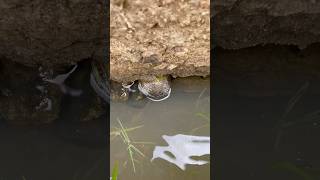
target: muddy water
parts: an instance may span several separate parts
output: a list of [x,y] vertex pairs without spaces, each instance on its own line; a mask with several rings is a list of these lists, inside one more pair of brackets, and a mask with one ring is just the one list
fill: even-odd
[[[215,76],[213,93],[214,133],[213,131],[215,161],[214,166],[214,176],[216,180],[235,179],[258,180],[315,180],[320,179],[320,146],[319,142],[320,132],[320,101],[319,90],[320,86],[318,77],[319,71],[318,55],[319,49],[314,47],[302,52],[290,47],[276,46],[274,47],[258,47],[235,51],[217,51],[218,60],[214,66],[217,69],[213,72]],[[301,97],[294,101],[292,97]],[[298,96],[295,95],[300,92]]]
[[[36,180],[65,180],[104,180],[109,179],[107,168],[110,162],[112,167],[117,161],[119,163],[119,179],[209,179],[209,147],[210,123],[208,119],[210,115],[209,107],[210,103],[209,79],[193,78],[173,80],[171,97],[162,102],[152,102],[146,99],[143,104],[132,101],[125,103],[111,103],[111,115],[108,111],[109,105],[99,100],[89,83],[90,62],[79,63],[75,71],[67,78],[66,83],[72,89],[81,90],[81,95],[73,96],[60,92],[58,87],[56,94],[62,93],[61,96],[48,96],[53,102],[61,97],[59,103],[52,103],[53,109],[48,109],[47,113],[57,114],[57,119],[51,119],[50,123],[46,124],[48,115],[40,116],[32,116],[32,112],[37,112],[33,107],[38,104],[38,99],[29,98],[29,101],[19,101],[31,97],[39,97],[39,91],[37,85],[44,85],[44,81],[40,79],[37,70],[26,67],[22,69],[14,65],[10,66],[18,73],[8,77],[9,70],[2,72],[0,85],[1,95],[0,103],[2,108],[0,118],[0,179],[9,180],[29,179]],[[128,154],[128,144],[124,143],[119,135],[113,133],[116,127],[120,127],[119,121],[125,128],[129,128],[127,134],[133,144],[144,157],[133,151],[135,166],[134,170]],[[163,149],[167,150],[176,156],[177,160],[170,162],[170,158],[164,159]],[[111,161],[107,160],[109,148],[106,141],[111,136]],[[110,136],[106,128],[109,121],[112,132]],[[96,113],[85,116],[92,108],[96,109]],[[23,113],[10,113],[20,109],[24,109]],[[26,75],[31,75],[27,81],[23,79]],[[59,106],[60,112],[54,111],[56,106]],[[152,163],[153,151],[157,152]],[[53,86],[43,86],[51,90]],[[140,128],[129,130],[137,126]],[[136,141],[143,142],[136,145]]]
[[[200,138],[208,138],[210,135],[210,123],[206,118],[210,116],[210,84],[209,79],[203,79],[191,78],[189,79],[174,79],[172,86],[172,92],[170,98],[160,102],[153,102],[148,99],[144,106],[132,106],[136,102],[118,103],[111,103],[110,125],[111,129],[111,147],[110,156],[111,172],[114,165],[118,163],[119,175],[119,179],[142,180],[146,179],[161,180],[165,179],[170,180],[179,180],[210,179],[210,162],[203,165],[192,165],[182,160],[190,155],[193,159],[198,160],[209,161],[209,155],[205,155],[200,152],[195,152],[198,146],[202,150],[207,148],[208,143],[201,144],[191,144],[184,139],[189,137]],[[171,162],[162,158],[163,154],[151,161],[155,147],[165,147],[169,145],[163,137],[167,137],[171,148],[164,148],[170,152],[172,156],[176,158]],[[121,126],[120,122],[123,126],[123,130],[127,128],[126,132],[131,143],[126,143],[117,132]],[[137,148],[142,154],[134,150],[133,151],[134,167],[127,148],[130,144]],[[178,165],[186,164],[185,169]],[[183,153],[184,150],[190,153]],[[174,136],[179,134],[182,136]]]
[[23,178],[37,180],[45,179],[49,180],[64,179],[76,180],[99,179],[106,179],[107,173],[105,170],[107,166],[106,157],[106,153],[107,147],[100,146],[100,147],[90,145],[90,143],[83,142],[82,138],[74,139],[72,140],[66,139],[56,134],[60,131],[51,127],[26,128],[20,127],[2,127],[0,135],[1,146],[0,151],[0,168],[0,179],[13,180],[23,180]]
[[[39,97],[39,92],[35,86],[44,82],[40,80],[28,81],[24,83],[25,79],[19,77],[23,76],[26,77],[31,76],[32,68],[29,73],[29,75],[14,65],[14,71],[23,75],[20,76],[14,76],[0,82],[0,89],[9,89],[12,96],[6,100],[1,93],[0,104],[5,108],[10,108],[10,111],[1,111],[0,122],[0,179],[7,180],[58,180],[86,180],[90,179],[95,180],[106,180],[108,176],[108,172],[106,170],[108,166],[107,154],[108,148],[107,143],[108,132],[106,128],[107,116],[106,110],[97,118],[83,123],[80,118],[79,112],[85,111],[89,107],[91,107],[96,96],[89,84],[89,71],[91,66],[84,66],[88,68],[80,68],[75,71],[73,75],[79,77],[76,81],[71,77],[70,79],[72,87],[81,89],[83,92],[80,96],[74,97],[67,95],[63,95],[60,106],[61,110],[58,117],[52,122],[48,124],[43,124],[38,122],[46,122],[49,113],[54,111],[56,104],[52,104],[53,108],[48,114],[41,119],[33,117],[35,124],[27,125],[15,125],[12,121],[8,120],[8,116],[5,112],[20,112],[18,110],[23,108],[27,110],[20,114],[16,113],[16,117],[22,117],[13,122],[25,122],[32,117],[34,110],[32,105],[37,103],[35,99],[30,98],[30,101],[35,101],[36,103],[22,101],[26,103],[15,103],[10,100],[26,99],[28,97]],[[34,69],[34,76],[38,75],[37,69]],[[3,73],[2,78],[9,74]],[[50,96],[51,100],[56,100],[55,98]],[[11,104],[8,106],[2,105],[7,103]]]
[[[285,120],[279,124],[281,118],[285,110],[288,106],[288,102],[292,97],[297,89],[292,89],[291,95],[260,98],[254,98],[242,97],[234,94],[232,90],[216,88],[215,92],[215,102],[214,106],[215,122],[215,129],[213,136],[215,137],[214,150],[216,156],[215,163],[215,176],[217,180],[222,179],[254,179],[266,180],[270,179],[279,180],[287,179],[294,180],[314,180],[320,178],[320,147],[319,143],[320,131],[320,119],[319,113],[313,114],[313,118],[305,118],[310,114],[320,110],[320,103],[319,95],[308,93],[304,95],[290,112]],[[313,88],[319,88],[318,83],[312,83],[309,88],[310,92]]]

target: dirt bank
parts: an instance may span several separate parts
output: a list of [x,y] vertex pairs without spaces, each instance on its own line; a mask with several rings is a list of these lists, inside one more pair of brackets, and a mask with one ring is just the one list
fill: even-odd
[[297,45],[301,48],[304,48],[308,45],[320,41],[320,1],[316,0],[215,0],[212,7],[213,17],[213,32],[215,33],[217,45],[226,49],[236,49],[255,46],[261,44]]
[[[192,1],[149,0],[145,1],[134,0],[130,1],[122,0],[112,0],[111,5],[110,29],[111,33],[111,79],[118,81],[134,80],[148,74],[170,74],[174,76],[187,76],[194,75],[205,76],[209,74],[209,43],[210,37],[209,0],[203,1],[198,0]],[[54,69],[68,66],[87,58],[100,58],[107,55],[101,53],[102,41],[107,37],[103,34],[109,31],[105,28],[107,10],[102,1],[87,0],[83,1],[72,0],[64,1],[55,0],[51,1],[39,0],[27,2],[20,0],[11,1],[5,0],[0,2],[0,57],[32,67],[46,66]]]
[[43,66],[50,66],[69,65],[92,56],[98,49],[102,47],[103,33],[103,21],[105,14],[103,10],[103,1],[87,0],[77,1],[79,0],[69,0],[65,1],[57,0],[35,0],[31,1],[17,0],[1,0],[0,5],[0,56],[6,57],[6,59],[21,63],[25,65],[32,66],[42,65]]
[[169,74],[182,77],[194,75],[201,76],[206,76],[209,74],[210,56],[210,29],[209,0],[202,1],[198,0],[189,1],[177,0],[149,0],[145,1],[135,0],[128,1],[122,0],[111,0],[110,28],[111,44],[110,74],[113,81],[132,81],[151,74]]
[[[209,50],[210,37],[209,0],[202,1],[198,0],[149,0],[145,1],[137,0],[111,0],[111,6],[110,19],[111,79],[115,81],[130,81],[152,74],[169,74],[182,77],[194,75],[199,76],[205,76],[209,74]],[[55,68],[64,67],[90,57],[101,58],[104,54],[95,55],[102,49],[102,41],[105,37],[103,33],[107,32],[105,28],[106,9],[101,1],[87,0],[81,1],[73,0],[63,1],[55,0],[51,1],[37,0],[26,2],[19,0],[12,1],[4,0],[0,2],[0,57],[29,66],[47,66]],[[237,49],[265,44],[296,45],[301,48],[305,48],[309,44],[320,41],[320,1],[314,0],[253,0],[215,0],[211,7],[212,11],[213,24],[212,32],[215,36],[215,45],[227,49]]]

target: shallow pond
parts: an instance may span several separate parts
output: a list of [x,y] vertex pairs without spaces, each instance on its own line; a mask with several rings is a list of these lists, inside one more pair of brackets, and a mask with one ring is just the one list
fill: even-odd
[[[112,171],[113,166],[118,165],[118,171],[119,179],[141,180],[146,179],[161,180],[166,179],[171,180],[179,180],[210,179],[210,151],[209,147],[210,129],[210,122],[208,118],[210,117],[210,83],[209,79],[193,78],[185,79],[174,79],[172,86],[172,92],[169,98],[160,102],[155,102],[148,100],[144,106],[134,106],[135,102],[130,102],[122,103],[112,102],[110,108],[111,108],[110,121],[111,132],[110,171]],[[121,132],[126,132],[127,140],[121,134]],[[153,156],[157,157],[152,160]],[[190,160],[190,156],[194,161]]]

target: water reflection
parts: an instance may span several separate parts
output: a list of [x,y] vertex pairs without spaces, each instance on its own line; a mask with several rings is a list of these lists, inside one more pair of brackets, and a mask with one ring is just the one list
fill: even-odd
[[[65,82],[72,73],[77,69],[78,65],[75,65],[70,71],[64,74],[60,74],[53,78],[48,77],[48,72],[40,72],[40,76],[42,79],[44,81],[57,85],[64,94],[68,94],[72,96],[80,96],[82,92],[82,90],[76,89],[74,89],[66,85]],[[41,88],[42,90],[43,86],[37,86]],[[41,67],[40,70],[42,69]]]
[[[172,136],[162,135],[163,139],[167,142],[169,146],[164,147],[162,146],[156,146],[153,152],[153,156],[151,160],[152,161],[157,158],[160,158],[165,160],[176,165],[183,170],[184,170],[186,169],[186,165],[190,164],[191,165],[203,165],[208,163],[208,161],[200,160],[195,160],[190,157],[199,156],[201,156],[210,154],[210,137],[200,136],[194,136],[178,134],[179,135]],[[170,156],[168,152],[172,154]]]
[[[184,180],[205,179],[210,179],[210,165],[209,161],[210,151],[210,119],[210,96],[209,79],[195,78],[189,78],[175,79],[172,83],[172,90],[170,98],[160,102],[156,102],[146,99],[146,101],[138,101],[134,98],[129,98],[129,101],[123,103],[111,102],[111,110],[110,119],[111,134],[110,136],[111,142],[110,159],[111,168],[118,162],[118,171],[119,179],[141,180],[146,179],[160,180],[167,179]],[[165,155],[168,153],[175,156],[175,160]],[[143,102],[143,106],[137,105]]]

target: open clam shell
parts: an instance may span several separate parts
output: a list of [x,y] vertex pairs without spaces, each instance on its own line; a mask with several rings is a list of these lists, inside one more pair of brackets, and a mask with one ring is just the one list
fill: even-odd
[[171,92],[170,81],[169,83],[168,77],[164,76],[158,76],[160,77],[156,77],[151,80],[146,81],[140,80],[138,86],[139,91],[143,93],[147,98],[153,101],[162,101],[166,99],[170,96]]

